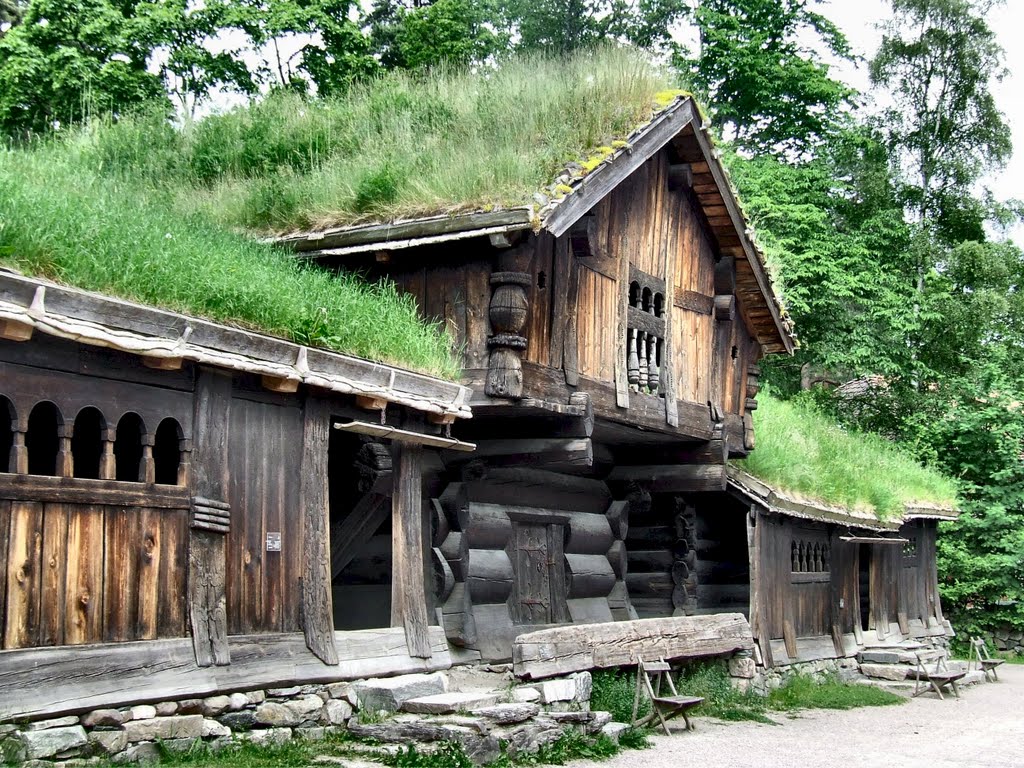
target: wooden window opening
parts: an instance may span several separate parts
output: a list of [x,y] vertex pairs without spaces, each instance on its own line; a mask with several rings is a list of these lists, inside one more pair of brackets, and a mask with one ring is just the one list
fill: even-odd
[[13,405],[9,399],[0,394],[0,472],[8,473],[13,471],[14,465],[12,457],[14,442],[16,415]]
[[104,437],[106,430],[106,423],[102,414],[97,408],[89,406],[81,410],[75,418],[71,443],[74,478],[91,479],[100,479],[102,459],[104,452]]
[[634,270],[635,276],[629,286],[626,329],[626,372],[630,390],[665,397],[661,381],[661,376],[666,339],[665,312],[665,295],[662,284],[654,278],[643,280],[638,270]]
[[122,416],[118,423],[114,445],[115,465],[115,480],[125,482],[141,482],[143,478],[142,471],[144,425],[140,415],[130,412]]
[[63,419],[56,405],[48,401],[43,401],[34,406],[29,416],[25,440],[28,457],[28,475],[59,476],[58,467],[58,454],[60,453]]
[[165,418],[159,425],[156,431],[153,448],[154,475],[156,484],[179,485],[181,461],[181,442],[183,433],[180,426],[174,418]]

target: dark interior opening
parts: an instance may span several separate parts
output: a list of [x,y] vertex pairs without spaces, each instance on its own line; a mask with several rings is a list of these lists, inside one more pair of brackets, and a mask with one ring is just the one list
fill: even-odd
[[142,453],[142,437],[144,430],[142,419],[136,413],[126,413],[118,422],[114,447],[116,480],[127,482],[140,482],[140,477]]
[[862,629],[866,631],[869,627],[870,605],[870,568],[871,546],[866,544],[860,544],[858,555],[859,575],[858,584],[859,588],[860,618]]
[[0,395],[0,472],[12,472],[11,459],[11,452],[13,445],[15,413],[13,406],[6,397]]
[[100,411],[94,407],[88,407],[80,411],[75,420],[71,444],[73,461],[73,476],[77,478],[90,479],[100,479],[100,466],[104,448],[103,443],[103,431],[105,427],[105,421]]
[[539,271],[538,275],[537,286],[538,289],[542,290],[546,288],[546,275],[545,271]]
[[25,441],[28,454],[28,473],[34,475],[57,476],[57,458],[60,443],[59,430],[62,420],[57,408],[52,402],[44,401],[36,405],[30,413]]
[[180,442],[182,434],[179,424],[172,418],[166,418],[159,425],[155,434],[153,450],[153,457],[155,468],[155,482],[159,484],[177,485],[180,463]]

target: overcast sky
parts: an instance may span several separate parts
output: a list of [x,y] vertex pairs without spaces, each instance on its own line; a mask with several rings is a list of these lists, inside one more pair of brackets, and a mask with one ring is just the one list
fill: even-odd
[[[989,23],[996,33],[1005,53],[1005,63],[1009,73],[994,89],[1000,110],[1004,113],[1013,133],[1014,156],[1005,169],[984,180],[984,184],[993,190],[998,199],[1014,198],[1024,200],[1024,48],[1019,41],[1024,28],[1024,3],[1020,0],[1007,0],[1006,4],[992,13]],[[869,58],[877,48],[882,35],[877,23],[889,15],[890,7],[886,0],[832,0],[821,7],[823,14],[832,20],[845,32],[855,52]],[[866,68],[863,64],[858,68],[843,67],[842,77],[861,91],[870,92]],[[1013,233],[1013,240],[1024,247],[1024,226],[1017,226]]]

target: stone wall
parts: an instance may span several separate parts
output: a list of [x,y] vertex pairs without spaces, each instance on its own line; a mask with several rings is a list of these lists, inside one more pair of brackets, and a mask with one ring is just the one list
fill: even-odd
[[1006,652],[1013,653],[1017,655],[1024,656],[1024,632],[1007,627],[1003,627],[991,632],[985,632],[982,636],[990,650],[994,649],[1001,652]]

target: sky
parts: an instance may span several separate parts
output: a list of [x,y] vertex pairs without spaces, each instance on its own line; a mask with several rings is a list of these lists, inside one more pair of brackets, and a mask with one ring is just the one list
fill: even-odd
[[[1006,0],[1006,4],[993,11],[988,21],[1004,50],[1004,62],[1009,72],[1004,79],[993,87],[998,106],[1005,116],[1013,135],[1014,155],[1004,170],[990,174],[982,183],[993,191],[997,199],[1024,199],[1024,47],[1018,42],[1024,27],[1024,0]],[[866,58],[872,56],[882,38],[877,24],[890,14],[890,7],[887,0],[832,0],[821,6],[820,11],[845,32],[855,53]],[[870,92],[866,67],[863,63],[858,67],[848,66],[841,68],[841,78],[865,93]],[[1010,234],[1017,244],[1024,247],[1024,225],[1017,225]]]

